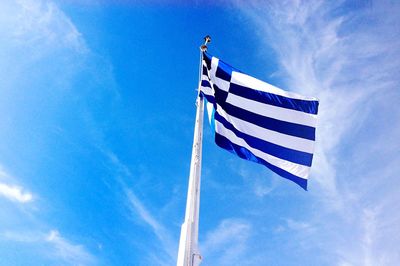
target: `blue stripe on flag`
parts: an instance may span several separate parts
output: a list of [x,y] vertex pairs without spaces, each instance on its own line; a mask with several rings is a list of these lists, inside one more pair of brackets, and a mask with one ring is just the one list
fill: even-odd
[[201,86],[203,87],[207,87],[211,88],[211,85],[209,81],[207,80],[201,80]]
[[216,102],[221,103],[225,103],[228,96],[228,92],[225,91],[220,89],[216,84],[213,84],[214,91],[215,95]]
[[275,166],[256,156],[247,149],[233,143],[229,139],[217,133],[215,135],[215,140],[216,144],[222,148],[227,150],[234,154],[235,154],[241,158],[255,162],[264,165],[277,174],[296,183],[300,186],[305,190],[307,190],[307,180],[294,175],[282,169]]
[[232,67],[223,62],[224,61],[219,60],[218,65],[215,76],[229,82],[231,81],[232,71]]
[[310,167],[312,162],[313,154],[308,153],[288,148],[266,141],[249,135],[242,132],[237,129],[228,121],[217,112],[215,114],[215,119],[224,125],[225,128],[230,130],[238,137],[242,139],[250,146],[263,152],[282,159],[298,164],[304,165]]
[[203,59],[206,63],[208,70],[212,69],[211,68],[211,62],[212,58],[208,53],[204,52],[203,55]]
[[299,111],[312,114],[317,114],[318,110],[318,101],[311,101],[295,99],[290,98],[262,91],[260,91],[246,87],[233,83],[231,83],[229,92],[243,97],[263,103],[285,108]]
[[202,70],[202,74],[208,76],[208,71],[207,66],[206,68],[203,64]]
[[208,95],[201,91],[200,90],[200,95],[205,97],[207,101],[213,104],[215,104],[215,98],[212,96]]
[[[235,106],[229,103],[225,102],[223,108],[228,114],[261,127],[268,129],[285,134],[302,138],[311,140],[315,140],[315,128],[308,126],[284,121],[260,115],[243,109]],[[220,102],[217,100],[218,104]]]

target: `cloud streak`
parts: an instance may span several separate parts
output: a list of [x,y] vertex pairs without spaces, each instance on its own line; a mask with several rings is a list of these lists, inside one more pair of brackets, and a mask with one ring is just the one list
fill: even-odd
[[[112,71],[112,66],[105,58],[97,55],[88,48],[84,38],[69,17],[52,1],[19,0],[0,3],[0,10],[4,10],[4,16],[0,16],[0,31],[7,41],[0,44],[0,48],[4,48],[8,52],[0,63],[0,75],[4,76],[8,87],[15,90],[21,75],[28,79],[38,69],[48,70],[54,67],[55,71],[44,79],[46,84],[50,83],[53,87],[50,91],[60,88],[67,88],[61,92],[73,91],[61,100],[79,97],[84,102],[89,101],[93,105],[93,93],[98,98],[104,97],[104,104],[102,108],[115,102],[119,96],[115,89],[116,85]],[[104,138],[104,133],[100,130],[96,119],[88,106],[84,105],[78,112],[79,118],[82,118],[88,138],[92,145],[106,157],[111,166],[111,171],[115,175],[116,190],[125,196],[124,201],[132,213],[148,227],[160,244],[161,255],[157,254],[151,254],[153,260],[173,262],[176,256],[175,245],[164,225],[156,219],[149,209],[135,193],[133,189],[125,181],[126,176],[133,180],[134,176],[126,165],[124,165],[114,153],[108,151]],[[0,195],[6,195],[10,198],[29,201],[29,193],[20,187],[12,186],[2,187],[0,183]],[[73,252],[79,250],[72,247],[66,239],[60,236],[56,231],[52,231],[46,242],[60,247],[59,258],[63,255],[62,249]],[[73,83],[86,74],[92,77],[79,82],[90,82],[89,86],[85,87],[86,83],[77,86]],[[18,51],[25,51],[26,55],[18,56]],[[11,69],[7,66],[11,64],[16,65]],[[95,93],[91,91],[87,93],[90,89],[96,89]],[[44,90],[49,88],[45,85]],[[106,89],[100,91],[101,87]],[[116,195],[118,199],[121,194]]]
[[141,219],[150,227],[163,246],[163,248],[168,255],[172,262],[174,261],[177,254],[176,253],[174,248],[175,244],[172,240],[168,232],[162,224],[158,222],[143,204],[131,190],[127,190],[127,195],[131,204],[133,211],[138,214]]
[[20,203],[27,203],[33,201],[33,197],[32,193],[28,191],[24,188],[20,186],[14,184],[10,184],[9,180],[10,181],[12,178],[3,168],[0,164],[0,196],[1,196],[9,200]]
[[133,214],[137,215],[143,223],[144,222],[151,230],[151,231],[158,240],[162,251],[166,254],[166,256],[156,253],[153,251],[149,254],[148,259],[152,264],[167,265],[175,263],[177,253],[176,246],[176,241],[173,240],[170,233],[162,223],[157,219],[155,217],[145,205],[141,199],[134,193],[133,189],[129,187],[121,176],[125,176],[133,180],[134,176],[130,170],[125,164],[121,162],[117,155],[111,151],[100,148],[101,152],[106,156],[115,169],[116,175],[116,179],[124,193],[128,201],[128,205]]
[[14,40],[28,46],[38,48],[38,46],[56,48],[67,48],[72,49],[77,52],[84,52],[88,50],[80,33],[71,21],[53,2],[49,1],[17,0],[16,2],[19,12],[14,18],[16,26],[12,34]]
[[205,240],[200,245],[201,252],[205,260],[204,263],[207,265],[246,265],[247,255],[249,247],[248,241],[251,235],[252,227],[250,223],[246,220],[229,218],[221,221],[215,229],[207,233]]
[[[15,210],[14,216],[18,217],[18,219],[26,221],[20,229],[9,226],[5,227],[0,223],[0,241],[12,241],[21,244],[29,244],[36,248],[45,256],[57,261],[63,261],[70,264],[77,265],[93,265],[97,261],[93,255],[88,252],[84,246],[72,243],[64,237],[61,236],[57,230],[53,229],[48,233],[44,233],[38,228],[49,227],[45,222],[38,218],[36,214],[32,213],[30,208],[26,209],[20,213],[15,208],[11,208]],[[0,183],[0,195],[12,201],[23,204],[30,202],[33,200],[32,194],[19,186],[8,185],[4,183]],[[8,180],[14,178],[0,166],[0,178]],[[9,217],[2,217],[2,222],[11,223],[8,221]],[[27,232],[25,226],[30,228]]]
[[53,229],[47,233],[31,231],[26,232],[8,231],[5,232],[0,235],[2,239],[6,239],[7,241],[11,241],[23,244],[29,244],[36,248],[40,247],[40,251],[44,255],[49,257],[58,261],[62,261],[71,265],[91,265],[96,264],[96,260],[94,256],[87,251],[84,246],[77,244],[73,243],[61,236],[57,230]]
[[34,199],[33,198],[32,194],[30,192],[26,192],[24,191],[26,190],[19,186],[4,184],[6,183],[0,183],[0,196],[2,196],[10,200],[15,201],[21,203],[25,203],[30,202]]
[[[36,112],[29,109],[34,103],[26,101],[25,97],[20,101],[12,96],[14,91],[23,91],[28,98],[31,93],[43,93],[50,86],[52,90],[67,84],[71,76],[77,72],[77,66],[83,61],[75,60],[77,55],[81,56],[89,52],[84,40],[80,33],[67,15],[53,1],[16,0],[18,1],[0,1],[0,55],[2,59],[0,63],[0,74],[2,81],[2,88],[0,92],[2,111],[7,110],[6,116],[0,116],[0,120],[3,130],[2,138],[6,143],[23,142],[24,139],[18,139],[22,132],[17,128],[18,113],[20,109],[24,117],[34,121],[34,116],[25,115]],[[21,249],[19,254],[25,254],[25,248],[35,250],[38,254],[37,259],[57,264],[88,265],[97,264],[97,260],[83,245],[75,243],[59,233],[57,229],[45,229],[55,227],[41,218],[44,212],[38,202],[31,204],[35,199],[40,198],[42,202],[46,201],[46,197],[29,191],[22,185],[16,185],[13,177],[0,167],[0,196],[23,205],[23,209],[8,205],[4,205],[11,213],[1,219],[0,228],[1,241],[10,242],[15,242],[17,247]],[[24,131],[38,133],[25,124]],[[14,251],[5,250],[5,254],[13,257]],[[62,64],[62,70],[58,74],[56,68]],[[46,82],[46,86],[41,86],[42,79]],[[46,117],[42,117],[40,122],[46,121]],[[44,72],[49,68],[51,72]],[[19,106],[14,110],[14,106]]]
[[[396,174],[400,169],[398,164],[400,143],[394,140],[400,129],[399,121],[400,113],[396,107],[400,99],[398,71],[400,67],[400,29],[394,25],[399,25],[400,19],[397,14],[400,10],[400,5],[392,1],[370,1],[351,8],[344,2],[329,3],[324,1],[272,1],[260,9],[263,3],[253,0],[249,6],[239,1],[237,5],[252,21],[259,29],[260,46],[267,45],[273,48],[278,58],[279,71],[275,74],[283,79],[287,85],[286,89],[295,90],[307,95],[317,96],[320,100],[319,124],[317,128],[317,148],[310,183],[310,193],[316,202],[315,212],[309,213],[306,233],[300,224],[291,222],[287,225],[299,233],[295,238],[306,240],[309,246],[321,249],[323,253],[331,255],[337,261],[331,261],[332,265],[391,265],[399,260],[399,255],[389,243],[393,243],[400,231],[400,226],[393,221],[400,221],[400,216],[390,210],[400,200],[400,196],[390,186],[400,185]],[[321,242],[323,232],[328,232],[333,230],[343,234],[327,237]]]
[[51,230],[46,236],[44,240],[51,244],[55,251],[56,256],[57,256],[69,263],[77,265],[85,265],[94,264],[96,260],[82,245],[72,243],[60,235],[60,233],[56,230]]

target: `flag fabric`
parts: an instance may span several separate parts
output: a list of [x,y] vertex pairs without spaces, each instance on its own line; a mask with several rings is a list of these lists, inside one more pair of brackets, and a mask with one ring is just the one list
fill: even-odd
[[200,97],[205,97],[207,101],[207,109],[211,125],[215,135],[215,141],[218,146],[231,152],[244,159],[256,162],[264,165],[277,174],[296,183],[307,191],[307,180],[312,162],[314,149],[316,125],[319,101],[315,98],[302,96],[291,92],[285,91],[241,72],[208,53],[203,53]]

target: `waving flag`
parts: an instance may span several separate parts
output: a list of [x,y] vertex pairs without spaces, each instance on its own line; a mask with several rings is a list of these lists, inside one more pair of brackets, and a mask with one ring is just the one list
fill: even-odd
[[316,98],[306,97],[290,92],[285,91],[250,76],[244,74],[215,57],[204,51],[200,94],[208,100],[207,107],[209,116],[212,127],[215,132],[215,141],[217,145],[235,154],[244,159],[256,162],[264,165],[277,174],[296,183],[306,190],[307,186],[307,180],[312,162],[314,148],[316,124],[319,103]]

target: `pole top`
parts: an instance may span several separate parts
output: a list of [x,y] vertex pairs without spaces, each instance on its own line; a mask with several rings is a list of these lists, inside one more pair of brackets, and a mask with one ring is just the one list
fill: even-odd
[[204,37],[204,39],[205,43],[200,47],[201,51],[205,52],[207,49],[207,44],[211,42],[211,37],[208,35]]

